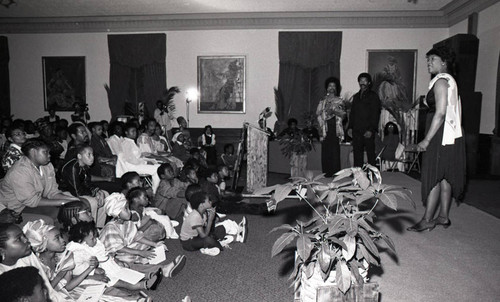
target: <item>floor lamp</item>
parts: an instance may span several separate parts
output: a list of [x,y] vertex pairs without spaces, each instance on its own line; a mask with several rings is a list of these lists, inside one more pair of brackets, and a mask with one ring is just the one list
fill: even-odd
[[189,126],[190,119],[189,115],[190,111],[189,106],[190,103],[198,99],[198,92],[196,88],[191,88],[187,90],[186,95],[186,117],[188,128]]

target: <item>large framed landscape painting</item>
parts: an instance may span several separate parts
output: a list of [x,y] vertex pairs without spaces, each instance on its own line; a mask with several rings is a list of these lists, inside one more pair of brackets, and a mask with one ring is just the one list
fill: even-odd
[[56,111],[73,111],[73,104],[77,102],[83,105],[86,104],[85,57],[67,56],[69,57],[42,57],[43,72],[44,104],[45,110],[53,109]]
[[383,105],[401,107],[411,106],[415,99],[416,68],[417,56],[417,50],[368,50],[368,70],[373,79],[372,90],[378,93]]
[[198,90],[200,94],[200,98],[198,104],[198,113],[245,113],[245,89],[246,57],[241,55],[232,55],[230,56],[198,56],[197,60],[198,72]]

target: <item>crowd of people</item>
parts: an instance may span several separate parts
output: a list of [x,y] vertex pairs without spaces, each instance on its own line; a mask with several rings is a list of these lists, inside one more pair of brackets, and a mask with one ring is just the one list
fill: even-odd
[[[5,118],[1,120],[2,146],[2,178],[0,182],[0,275],[31,274],[32,282],[20,293],[29,296],[45,292],[52,301],[77,300],[91,284],[104,284],[106,288],[101,299],[108,301],[149,301],[147,290],[154,290],[164,277],[174,278],[182,270],[186,262],[186,255],[179,255],[168,261],[160,259],[168,251],[165,239],[179,239],[183,249],[216,256],[233,242],[245,242],[248,232],[245,215],[240,223],[226,218],[227,214],[266,214],[270,211],[266,203],[248,203],[240,194],[230,191],[226,183],[230,178],[235,164],[234,145],[226,144],[220,157],[216,153],[216,138],[209,124],[196,142],[192,141],[184,117],[176,118],[180,128],[172,134],[172,127],[164,119],[168,114],[156,114],[163,124],[155,119],[148,119],[139,124],[137,118],[125,122],[89,121],[88,113],[78,107],[72,117],[72,123],[60,118],[51,110],[49,115],[34,121]],[[124,279],[124,270],[132,270],[141,276],[134,280]],[[15,295],[21,285],[12,285],[11,292],[2,285],[0,292]],[[163,261],[154,262],[158,258]]]

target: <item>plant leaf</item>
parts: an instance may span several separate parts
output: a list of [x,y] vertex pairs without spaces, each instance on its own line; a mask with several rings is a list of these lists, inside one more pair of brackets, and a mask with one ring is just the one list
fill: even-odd
[[329,251],[329,246],[324,241],[321,245],[321,246],[320,250],[318,254],[318,262],[320,266],[320,269],[325,273],[329,271],[330,270],[331,258]]
[[376,230],[362,217],[360,217],[357,221],[359,225],[363,228],[368,232],[375,232]]
[[261,188],[256,189],[253,193],[255,195],[266,195],[270,193],[275,190],[278,185],[274,185],[272,186]]
[[361,228],[358,232],[363,242],[363,243],[366,247],[374,256],[378,258],[379,257],[379,253],[377,248],[373,241],[373,240],[365,230]]
[[347,249],[347,247],[345,243],[341,240],[335,237],[330,237],[329,240],[334,243],[342,247],[342,249],[348,250]]
[[362,277],[359,272],[359,267],[357,262],[355,261],[349,261],[348,264],[350,268],[351,273],[354,277],[356,281],[356,283],[360,285],[365,283]]
[[295,228],[288,224],[284,224],[282,225],[274,228],[268,233],[270,233],[280,230],[293,231]]
[[326,203],[330,206],[336,204],[337,202],[338,191],[336,190],[330,190],[326,199]]
[[375,257],[368,251],[364,245],[360,244],[358,244],[358,249],[363,257],[363,258],[367,260],[367,262],[368,262],[377,266],[379,266],[379,263]]
[[397,201],[396,197],[392,194],[383,193],[379,195],[379,198],[385,205],[394,210],[397,211]]
[[353,168],[348,168],[341,170],[336,173],[334,178],[333,178],[332,182],[335,182],[339,180],[344,178],[349,177],[353,174]]
[[272,248],[272,252],[271,257],[273,257],[279,253],[290,243],[298,236],[298,234],[294,232],[288,232],[283,234],[277,239]]
[[374,195],[370,193],[363,193],[357,196],[356,197],[356,204],[358,205],[364,202],[365,201],[369,200],[374,197]]
[[396,254],[396,249],[394,243],[391,238],[384,234],[381,234],[381,237],[390,249],[392,251]]
[[293,186],[290,184],[287,184],[283,185],[277,185],[277,187],[273,195],[273,198],[278,202],[282,201],[283,200],[288,196],[293,189]]
[[370,185],[371,183],[367,176],[366,175],[362,170],[358,170],[354,171],[354,178],[362,190],[366,190]]
[[320,173],[322,174],[317,175],[311,180],[316,181],[317,181],[321,179],[324,179],[325,177],[325,173]]
[[307,279],[310,279],[314,273],[314,270],[316,262],[310,262],[309,265],[308,263],[304,272],[306,276]]
[[304,261],[305,261],[309,258],[313,245],[310,239],[302,234],[300,234],[297,240],[296,244],[297,248],[297,252],[300,258]]
[[336,265],[336,282],[338,287],[341,292],[345,294],[349,289],[351,285],[351,278],[349,269],[346,264],[345,261],[341,260],[343,261],[338,261]]
[[347,236],[344,236],[343,241],[345,244],[347,248],[347,249],[342,248],[342,254],[345,260],[347,261],[351,260],[355,253],[356,249],[356,241],[355,237],[349,235],[345,235]]

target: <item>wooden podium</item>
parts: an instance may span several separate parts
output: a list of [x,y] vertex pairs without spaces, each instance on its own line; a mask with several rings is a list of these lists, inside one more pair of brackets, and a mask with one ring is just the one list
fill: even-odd
[[268,144],[268,133],[256,126],[246,123],[244,125],[246,133],[247,157],[247,173],[246,190],[249,192],[253,192],[257,189],[267,186]]

